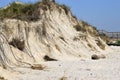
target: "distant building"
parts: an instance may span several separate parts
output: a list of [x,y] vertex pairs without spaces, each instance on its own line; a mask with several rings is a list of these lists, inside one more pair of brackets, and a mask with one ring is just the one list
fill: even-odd
[[110,38],[115,39],[120,39],[120,32],[108,32],[104,30],[99,30],[100,35],[101,34],[104,34]]

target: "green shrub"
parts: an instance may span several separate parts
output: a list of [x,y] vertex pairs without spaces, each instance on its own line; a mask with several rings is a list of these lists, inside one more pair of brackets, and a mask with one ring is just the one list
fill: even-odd
[[120,41],[119,39],[116,43],[119,45],[120,45]]
[[[32,20],[35,19],[33,20],[37,19],[33,17],[35,16],[31,13],[34,13],[36,8],[37,8],[37,5],[29,4],[18,4],[14,2],[10,4],[10,6],[5,9],[0,9],[0,18],[12,18],[24,20]],[[34,19],[31,19],[32,18]]]

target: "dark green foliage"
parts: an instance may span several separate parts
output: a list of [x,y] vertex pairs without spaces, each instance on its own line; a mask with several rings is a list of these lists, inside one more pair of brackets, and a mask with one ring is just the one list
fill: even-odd
[[[46,10],[51,9],[51,6],[53,2],[54,4],[55,0],[52,1],[48,0],[42,0],[42,2],[38,2],[34,4],[21,4],[14,2],[10,4],[11,5],[4,9],[1,8],[0,11],[0,19],[8,18],[13,19],[18,19],[28,21],[36,21],[40,18],[38,17],[39,13],[38,8],[40,8],[44,10],[44,11],[48,11]],[[67,15],[69,11],[69,8],[65,5],[58,5],[61,6],[64,10]]]
[[118,43],[108,43],[109,46],[120,46],[120,44]]
[[37,20],[36,16],[31,13],[35,13],[35,9],[37,8],[37,5],[27,4],[18,4],[14,2],[11,4],[10,5],[10,6],[5,9],[1,9],[0,12],[0,18],[11,18],[25,20]]
[[119,41],[118,39],[117,44],[120,45],[120,40]]
[[108,43],[109,46],[120,46],[120,40],[115,40],[117,41],[113,43],[113,42]]

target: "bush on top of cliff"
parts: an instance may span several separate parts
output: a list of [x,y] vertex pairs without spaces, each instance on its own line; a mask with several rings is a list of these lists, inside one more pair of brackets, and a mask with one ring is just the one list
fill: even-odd
[[87,32],[93,36],[99,36],[99,34],[97,28],[94,26],[93,26],[90,24],[84,21],[80,21],[82,28],[86,30]]
[[[13,19],[18,19],[28,21],[37,21],[39,18],[40,20],[39,16],[39,12],[38,8],[40,8],[44,10],[45,12],[46,10],[51,8],[51,5],[55,3],[55,0],[49,1],[51,0],[42,0],[42,2],[38,2],[34,4],[23,4],[14,2],[9,5],[9,6],[5,8],[1,8],[0,11],[0,19],[8,18]],[[55,4],[63,8],[66,14],[68,14],[69,8],[67,6],[63,5]]]
[[70,10],[71,9],[67,6],[63,4],[64,5],[60,5],[64,10],[66,14],[67,16],[68,14],[68,13]]
[[[9,5],[11,6],[6,7],[8,8],[2,9],[0,11],[0,18],[3,18],[1,19],[6,18],[19,19],[24,20],[28,20],[32,19],[32,16],[34,16],[30,13],[33,13],[35,8],[36,8],[36,6],[31,4],[19,4],[15,2],[14,2]],[[35,16],[34,17],[35,19]]]

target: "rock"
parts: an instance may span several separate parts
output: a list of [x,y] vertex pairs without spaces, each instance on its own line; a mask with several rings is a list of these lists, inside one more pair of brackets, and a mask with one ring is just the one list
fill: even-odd
[[98,54],[100,55],[93,54],[91,57],[92,60],[104,59],[107,57],[104,55]]
[[44,58],[45,61],[56,61],[58,60],[48,57],[50,56],[45,55]]
[[92,60],[96,60],[100,59],[100,56],[99,56],[95,54],[94,53],[91,57]]

